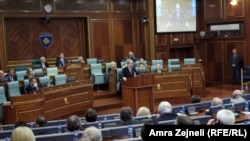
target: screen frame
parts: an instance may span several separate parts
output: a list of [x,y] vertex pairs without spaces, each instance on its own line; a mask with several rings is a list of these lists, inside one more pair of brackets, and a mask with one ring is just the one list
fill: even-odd
[[[199,0],[195,0],[196,6],[195,12],[196,11],[195,25],[196,23],[195,30],[182,30],[178,31],[180,30],[176,31],[158,31],[157,28],[158,30],[157,17],[157,8],[156,1],[158,0],[154,0],[154,5],[153,3],[154,7],[154,20],[155,34],[159,34],[170,33],[194,33],[198,31],[198,18],[197,20],[198,15],[197,8],[198,10],[197,6],[198,2],[197,1]],[[176,0],[164,0],[167,1],[171,1],[176,2]]]

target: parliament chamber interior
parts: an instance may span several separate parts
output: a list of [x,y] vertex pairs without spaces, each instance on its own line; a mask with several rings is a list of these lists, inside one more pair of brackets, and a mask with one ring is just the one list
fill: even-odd
[[[246,0],[94,0],[74,0],[70,1],[62,0],[1,0],[0,5],[0,124],[0,140],[14,140],[14,134],[18,134],[18,127],[28,127],[27,131],[31,131],[34,140],[23,139],[29,141],[84,141],[84,139],[94,141],[143,141],[147,137],[145,129],[146,124],[156,125],[215,125],[219,124],[228,125],[250,125],[249,103],[250,97],[250,56],[246,54],[250,51],[250,27],[246,25],[250,24],[250,3]],[[233,113],[230,124],[226,117]],[[38,122],[47,122],[43,126]]]

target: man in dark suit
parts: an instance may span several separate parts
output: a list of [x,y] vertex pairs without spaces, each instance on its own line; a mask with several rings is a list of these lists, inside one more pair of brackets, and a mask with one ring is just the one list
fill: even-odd
[[159,117],[155,118],[154,122],[155,121],[156,122],[170,120],[176,119],[177,115],[173,113],[172,112],[172,106],[169,102],[165,101],[162,101],[159,105],[158,107]]
[[133,60],[129,59],[128,58],[127,65],[126,67],[122,69],[122,74],[124,82],[125,80],[126,82],[127,78],[131,77],[135,77],[139,74],[138,73],[135,68],[134,65],[134,64]]
[[188,22],[187,24],[186,19],[184,13],[185,12],[182,12],[180,8],[180,4],[177,3],[175,7],[175,9],[172,14],[170,19],[167,25],[167,27],[175,25],[181,25],[188,26]]
[[40,58],[41,64],[41,68],[44,69],[48,68],[49,66],[49,65],[46,61],[45,57],[43,56],[41,57]]
[[153,72],[155,72],[160,73],[164,71],[162,71],[162,67],[159,63],[158,65],[157,63],[156,68]]
[[234,48],[232,52],[233,53],[230,57],[229,62],[230,60],[231,71],[232,75],[231,84],[236,84],[234,83],[240,84],[240,59],[241,59],[239,54],[237,54],[237,49]]
[[26,88],[27,93],[36,93],[39,89],[38,84],[36,78],[33,77],[29,79],[29,84]]
[[67,59],[64,58],[64,54],[62,52],[57,59],[56,62],[56,66],[59,67],[65,67],[67,63]]
[[17,81],[17,77],[15,73],[14,69],[11,69],[7,72],[9,73],[4,76],[7,77],[8,77],[8,82]]
[[123,107],[121,110],[120,115],[121,123],[116,124],[119,126],[131,125],[135,124],[139,124],[141,123],[137,120],[133,120],[132,117],[133,116],[132,109],[129,107]]

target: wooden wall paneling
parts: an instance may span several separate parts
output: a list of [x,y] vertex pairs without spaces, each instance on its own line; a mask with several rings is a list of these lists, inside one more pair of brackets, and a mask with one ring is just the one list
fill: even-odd
[[127,19],[116,19],[118,20],[113,20],[113,28],[114,48],[115,60],[116,62],[120,62],[125,56],[127,56],[129,51],[133,51],[133,43],[132,26],[132,21]]
[[62,44],[61,42],[62,50],[66,57],[75,56],[81,56],[82,48],[83,47],[80,43],[80,40],[82,40],[80,36],[80,32],[82,32],[79,27],[82,26],[79,21],[83,19],[79,19],[77,18],[75,19],[62,19],[61,23],[60,21],[61,38]]
[[234,5],[234,6],[229,3],[233,0],[224,0],[225,6],[225,18],[231,18],[244,17],[245,15],[245,3],[244,1],[246,0],[237,0],[237,5]]
[[40,9],[40,0],[25,1],[15,0],[4,0],[0,1],[0,7],[1,11],[6,12],[28,12],[26,11],[33,12],[38,12],[42,11]]
[[169,50],[168,52],[169,48],[168,50],[169,38],[167,37],[170,37],[166,34],[156,34],[155,39],[155,59],[161,59],[165,61],[163,62],[166,62],[168,58],[168,54]]
[[170,44],[172,45],[181,44],[182,40],[182,38],[181,33],[174,33],[170,34]]
[[205,9],[204,8],[205,12],[205,20],[219,20],[223,18],[223,14],[222,11],[223,11],[222,2],[224,1],[220,0],[205,0],[205,7],[204,5]]
[[180,59],[180,62],[183,63],[184,58],[192,58],[196,57],[194,55],[194,47],[190,47],[178,48],[172,47],[174,48],[170,48],[170,58],[172,59],[176,58]]
[[206,73],[207,75],[206,80],[208,85],[211,84],[221,84],[223,83],[224,71],[224,55],[223,42],[219,41],[215,41],[213,42],[207,42],[206,45],[206,57],[207,55],[206,62]]
[[127,12],[125,13],[130,12],[128,13],[132,12],[132,0],[122,0],[124,1],[111,0],[111,8],[112,12],[116,12],[120,13]]
[[193,44],[194,42],[194,34],[196,33],[183,33],[182,36],[182,43],[185,44]]
[[226,51],[225,51],[226,53],[225,58],[226,74],[225,79],[226,77],[226,82],[231,82],[231,67],[229,61],[230,56],[232,53],[233,48],[236,48],[241,57],[241,68],[243,68],[243,70],[246,66],[246,48],[245,41],[239,41],[235,40],[237,41],[226,41],[225,47]]
[[137,22],[138,24],[138,33],[134,33],[138,35],[138,45],[139,43],[138,49],[139,51],[137,52],[137,56],[142,58],[146,59],[146,41],[147,33],[146,35],[147,31],[147,23],[143,23],[141,22],[141,18],[139,18]]
[[86,0],[75,1],[63,0],[57,0],[53,3],[55,3],[55,11],[58,12],[72,11],[79,12],[107,12],[108,10],[108,1],[110,0]]
[[30,31],[30,26],[29,22],[25,20],[11,19],[4,19],[7,21],[5,22],[6,28],[6,32],[5,30],[6,36],[6,46],[9,48],[6,48],[8,61],[21,60],[27,60],[32,57],[31,51],[30,40],[30,35],[29,37]]
[[1,39],[0,37],[0,41],[0,69],[5,70],[6,70],[6,54],[4,46],[5,47],[4,43],[5,45],[4,40],[4,38],[3,38],[5,36],[4,31],[4,25],[3,21],[4,23],[3,18],[4,17],[0,16],[0,35],[1,38],[2,37]]
[[93,19],[91,20],[92,32],[92,42],[93,48],[92,48],[94,53],[94,57],[97,57],[99,59],[104,59],[106,62],[111,60],[110,55],[110,48],[109,37],[110,39],[109,30],[109,24],[107,19],[102,19],[98,20]]

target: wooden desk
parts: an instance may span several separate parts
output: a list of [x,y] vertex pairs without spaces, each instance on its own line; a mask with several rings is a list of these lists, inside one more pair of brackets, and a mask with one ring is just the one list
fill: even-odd
[[44,88],[37,94],[30,94],[21,96],[11,97],[11,103],[8,105],[4,105],[4,124],[10,124],[20,120],[27,122],[34,121],[35,117],[39,115],[43,115],[49,120],[57,119],[58,118],[68,116],[78,112],[84,112],[84,110],[93,106],[93,88],[92,83],[90,80],[82,81],[69,83],[50,87]]

